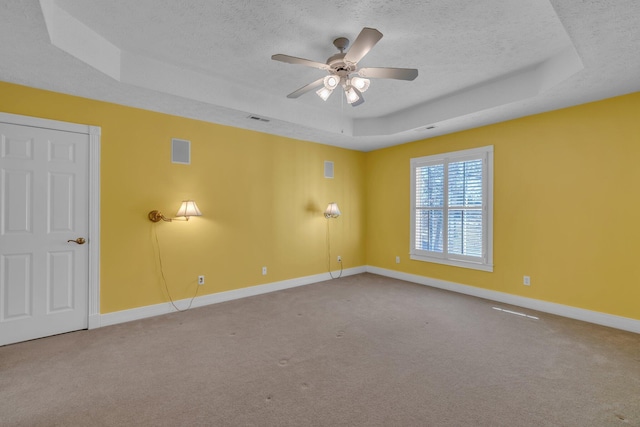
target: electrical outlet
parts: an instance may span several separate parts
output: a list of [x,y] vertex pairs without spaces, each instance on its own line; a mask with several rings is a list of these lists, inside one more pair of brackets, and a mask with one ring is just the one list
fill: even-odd
[[528,286],[530,286],[531,282],[530,284],[530,276],[523,276],[523,285]]
[[341,256],[337,256],[337,262],[341,263],[342,262],[342,258]]
[[267,275],[267,268],[268,267],[264,266],[262,268],[262,275]]
[[204,285],[205,283],[205,276],[203,275],[199,275],[198,278],[198,285]]
[[400,262],[400,256],[396,256],[396,259],[395,260],[398,265]]

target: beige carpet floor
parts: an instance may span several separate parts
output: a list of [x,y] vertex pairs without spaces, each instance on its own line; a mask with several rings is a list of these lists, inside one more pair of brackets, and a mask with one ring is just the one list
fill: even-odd
[[[373,275],[364,274],[89,331],[82,331],[0,347],[0,426],[519,426],[640,426],[640,335],[584,323]],[[514,315],[493,307],[525,313],[533,317]]]

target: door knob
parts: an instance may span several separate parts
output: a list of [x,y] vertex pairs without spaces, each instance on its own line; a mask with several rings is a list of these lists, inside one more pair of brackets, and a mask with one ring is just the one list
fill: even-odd
[[80,245],[84,244],[87,241],[82,237],[80,237],[74,240],[69,240],[66,242],[74,242]]

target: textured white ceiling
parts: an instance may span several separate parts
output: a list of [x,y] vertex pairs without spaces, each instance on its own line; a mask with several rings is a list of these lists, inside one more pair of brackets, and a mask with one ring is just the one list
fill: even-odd
[[[168,0],[25,0],[0,3],[0,80],[286,136],[365,151],[635,91],[640,89],[640,3],[634,0],[606,1],[562,0],[495,0],[480,2],[453,0],[391,2],[380,0],[335,1],[289,0],[276,2]],[[337,92],[325,103],[312,92],[291,100],[285,95],[324,75],[322,70],[272,61],[271,54],[282,53],[322,62],[337,52],[331,41],[343,35],[353,41],[363,26],[377,28],[385,35],[358,66],[418,68],[420,74],[414,82],[373,79],[364,104],[354,108],[346,104]],[[246,118],[253,113],[272,121],[260,122]]]

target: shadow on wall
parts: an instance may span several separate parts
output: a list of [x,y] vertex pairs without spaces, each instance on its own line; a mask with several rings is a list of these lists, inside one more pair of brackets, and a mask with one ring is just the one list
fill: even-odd
[[305,207],[305,211],[313,215],[319,215],[323,212],[319,206],[313,201],[309,201],[306,205]]

